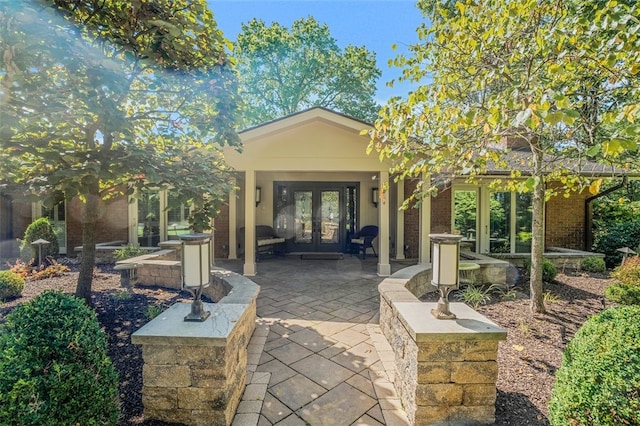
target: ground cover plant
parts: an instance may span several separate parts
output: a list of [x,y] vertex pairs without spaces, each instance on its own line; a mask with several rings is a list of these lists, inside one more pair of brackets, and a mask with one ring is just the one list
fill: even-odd
[[[510,270],[518,285],[506,291],[490,293],[489,301],[477,305],[480,312],[507,330],[507,340],[500,343],[498,355],[499,370],[497,384],[496,425],[548,425],[548,402],[551,397],[556,371],[560,368],[563,349],[586,319],[612,305],[604,300],[604,289],[613,282],[606,274],[560,273],[552,283],[545,283],[545,291],[554,296],[554,302],[547,302],[547,314],[532,314],[528,307],[528,286],[526,270]],[[191,296],[186,293],[154,287],[136,287],[124,298],[119,275],[103,265],[102,271],[95,274],[92,296],[98,319],[108,336],[108,353],[120,377],[118,392],[121,406],[119,426],[132,425],[158,426],[164,423],[144,419],[141,396],[142,382],[142,361],[140,348],[130,343],[130,335],[148,322],[156,306],[169,306],[177,301],[190,302]],[[0,324],[10,311],[49,288],[73,294],[78,272],[68,272],[62,276],[27,282],[21,298],[10,299],[0,306]]]

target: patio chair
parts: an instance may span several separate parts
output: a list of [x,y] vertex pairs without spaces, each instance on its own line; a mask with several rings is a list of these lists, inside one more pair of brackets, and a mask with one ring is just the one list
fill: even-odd
[[362,258],[365,259],[366,255],[367,248],[371,248],[375,256],[378,256],[373,245],[372,246],[372,242],[378,235],[379,230],[378,226],[372,225],[366,225],[361,230],[354,234],[350,242],[351,246],[350,252],[358,254],[361,252],[362,254]]

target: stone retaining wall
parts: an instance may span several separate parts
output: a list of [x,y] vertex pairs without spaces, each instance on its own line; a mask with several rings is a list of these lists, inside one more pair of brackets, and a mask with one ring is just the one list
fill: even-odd
[[379,285],[380,299],[380,325],[383,333],[394,351],[396,371],[394,384],[412,425],[445,424],[449,425],[490,424],[495,421],[495,411],[498,341],[506,339],[506,332],[493,323],[462,303],[451,303],[451,309],[459,318],[455,320],[437,320],[429,312],[436,304],[419,302],[418,296],[436,289],[429,284],[431,280],[431,265],[418,265],[398,272],[385,280]]
[[245,386],[247,366],[247,346],[255,328],[256,304],[259,287],[247,278],[225,270],[213,270],[212,285],[204,290],[217,304],[205,303],[205,310],[211,311],[211,316],[204,322],[184,322],[183,318],[190,310],[190,304],[179,303],[174,305],[132,335],[132,343],[141,345],[144,360],[142,397],[145,418],[190,425],[227,425],[231,423]]

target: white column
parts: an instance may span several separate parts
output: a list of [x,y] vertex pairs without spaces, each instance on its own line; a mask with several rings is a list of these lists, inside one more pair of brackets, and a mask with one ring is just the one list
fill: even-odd
[[396,185],[397,189],[396,190],[397,193],[396,206],[395,205],[397,211],[396,216],[396,251],[395,255],[396,259],[405,259],[404,248],[405,243],[404,236],[404,209],[401,209],[404,199],[404,180],[400,180]]
[[237,237],[237,192],[233,189],[229,194],[229,222],[228,226],[229,238],[229,254],[228,258],[233,260],[237,260],[237,250],[238,246]]
[[[430,257],[430,241],[429,236],[431,224],[431,196],[423,197],[420,209],[420,215],[419,238],[420,243],[419,260],[418,264],[427,264],[431,262]],[[424,181],[423,188],[430,188],[430,176],[426,174],[422,176]]]
[[[379,236],[378,271],[378,276],[388,276],[391,274],[391,270],[389,258],[389,240],[390,234],[389,229],[390,225],[389,214],[389,191],[386,191],[378,203],[379,225]],[[389,174],[386,170],[380,173],[380,188],[388,187],[389,179]]]
[[243,273],[247,276],[252,276],[256,275],[256,265],[255,261],[256,257],[255,236],[255,216],[256,202],[255,197],[256,175],[255,170],[247,170],[245,174],[245,238],[244,245],[245,249],[244,256],[245,256]]

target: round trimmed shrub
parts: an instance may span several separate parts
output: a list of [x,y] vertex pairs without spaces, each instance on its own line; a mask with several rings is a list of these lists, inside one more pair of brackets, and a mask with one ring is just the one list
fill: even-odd
[[107,354],[106,336],[100,328],[95,312],[81,300],[71,296],[49,291],[18,307],[8,315],[0,333],[0,424],[22,424],[63,425],[116,425],[120,412],[117,390],[118,386],[118,376]]
[[556,380],[549,406],[549,420],[553,426],[580,425],[601,425],[640,424],[640,306],[623,306],[609,309],[588,319],[578,331],[564,352],[562,364],[556,375]]
[[29,225],[25,231],[24,237],[21,243],[20,250],[20,255],[25,261],[31,259],[38,259],[39,253],[39,249],[31,244],[38,239],[43,239],[51,243],[42,246],[42,253],[43,259],[49,256],[54,257],[58,256],[59,250],[59,244],[53,227],[46,216],[37,219]]
[[9,270],[0,271],[0,301],[3,301],[8,298],[20,296],[24,288],[25,282],[24,278],[17,273]]
[[594,256],[590,256],[582,260],[580,264],[580,269],[589,272],[600,273],[605,272],[606,268],[606,264],[603,258],[598,257]]
[[[552,282],[556,278],[557,274],[557,269],[555,265],[549,260],[545,258],[543,262],[542,278],[544,282]],[[529,274],[531,273],[531,262],[528,258],[525,262],[525,266]]]

